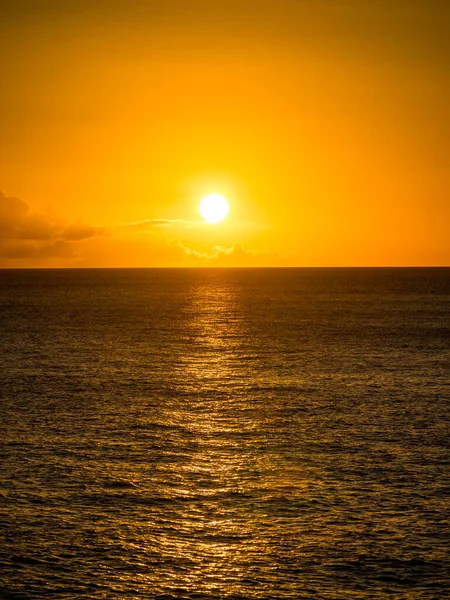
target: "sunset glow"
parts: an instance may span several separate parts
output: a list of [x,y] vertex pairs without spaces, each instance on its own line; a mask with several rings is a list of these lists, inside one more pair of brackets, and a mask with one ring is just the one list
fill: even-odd
[[[7,3],[0,19],[0,65],[8,76],[0,100],[2,128],[0,218],[0,267],[147,267],[219,265],[214,248],[223,248],[223,263],[232,266],[311,266],[450,265],[449,223],[450,99],[450,6],[440,0],[261,1],[235,0],[221,4],[202,0],[159,2],[68,0],[62,3]],[[231,214],[221,227],[205,227],[197,212],[200,198],[217,191],[230,200]],[[209,223],[220,222],[219,213],[202,217]]]

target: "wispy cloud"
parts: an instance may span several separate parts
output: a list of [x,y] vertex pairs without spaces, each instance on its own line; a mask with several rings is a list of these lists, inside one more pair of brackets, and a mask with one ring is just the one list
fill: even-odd
[[178,226],[176,227],[190,228],[198,226],[204,225],[204,221],[198,221],[178,219],[168,219],[160,218],[158,219],[148,219],[144,220],[125,223],[120,224],[119,227],[127,227],[141,229],[152,228],[165,227]]
[[265,253],[259,253],[245,247],[242,242],[236,242],[229,246],[218,245],[212,248],[211,252],[200,252],[187,246],[178,240],[173,240],[172,244],[182,250],[183,254],[195,264],[208,266],[266,266],[274,263],[275,256]]

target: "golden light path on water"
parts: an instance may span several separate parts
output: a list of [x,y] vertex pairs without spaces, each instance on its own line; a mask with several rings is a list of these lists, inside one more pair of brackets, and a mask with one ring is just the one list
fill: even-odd
[[227,408],[232,399],[229,394],[217,396],[213,391],[232,382],[235,375],[238,353],[234,351],[239,347],[243,325],[236,310],[236,291],[222,286],[219,293],[205,285],[193,287],[186,326],[189,343],[186,351],[180,358],[180,380],[188,382],[187,393],[209,389],[211,394],[206,403],[194,404],[189,411],[183,407],[170,417],[190,432],[196,445],[185,464],[179,466],[182,486],[173,491],[181,497],[189,498],[198,494],[200,501],[195,508],[186,510],[181,523],[183,535],[175,544],[172,552],[198,564],[187,577],[186,584],[194,590],[212,593],[225,585],[230,593],[237,593],[242,587],[236,583],[246,578],[244,564],[251,552],[261,552],[261,542],[254,534],[248,522],[237,514],[235,507],[220,506],[220,499],[230,495],[231,500],[245,494],[245,482],[241,477],[241,473],[248,471],[248,457],[241,450],[241,444],[234,434],[249,428],[246,422]]
[[[266,563],[276,546],[283,546],[283,537],[290,534],[291,522],[284,531],[283,516],[272,520],[261,502],[261,495],[270,502],[276,503],[278,498],[304,496],[310,483],[306,475],[300,478],[298,469],[294,468],[284,459],[271,440],[273,402],[246,402],[246,390],[255,386],[256,381],[248,378],[247,362],[257,363],[260,358],[257,353],[245,347],[250,335],[245,317],[245,307],[238,288],[221,283],[220,276],[218,282],[192,286],[184,321],[185,342],[176,371],[176,380],[183,383],[183,391],[190,399],[183,398],[177,409],[172,408],[160,418],[187,431],[191,441],[191,448],[184,460],[177,459],[175,472],[169,473],[172,480],[171,494],[186,503],[177,518],[177,534],[169,533],[158,540],[163,551],[189,563],[191,567],[183,582],[191,591],[215,594],[226,588],[228,593],[242,594],[251,581],[251,570],[258,570],[262,559]],[[261,365],[259,375],[261,386],[268,380]],[[287,554],[301,551],[287,542]],[[275,560],[272,567],[274,576],[277,569]],[[266,577],[272,577],[266,564]],[[254,363],[251,370],[259,369]]]

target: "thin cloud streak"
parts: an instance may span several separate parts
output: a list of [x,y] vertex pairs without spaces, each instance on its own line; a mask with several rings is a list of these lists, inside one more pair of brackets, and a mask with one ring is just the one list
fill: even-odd
[[147,228],[161,227],[180,226],[186,228],[192,228],[197,226],[201,226],[205,224],[205,222],[200,220],[196,221],[179,219],[168,219],[161,218],[157,219],[147,219],[139,221],[124,223],[119,224],[117,227],[125,227],[140,228],[144,229]]

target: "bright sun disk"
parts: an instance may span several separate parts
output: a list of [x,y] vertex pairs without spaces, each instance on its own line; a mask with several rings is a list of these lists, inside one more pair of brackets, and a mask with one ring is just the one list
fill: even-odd
[[221,195],[216,193],[205,196],[200,202],[199,209],[201,216],[209,223],[216,223],[221,221],[229,214],[229,205],[227,199]]

